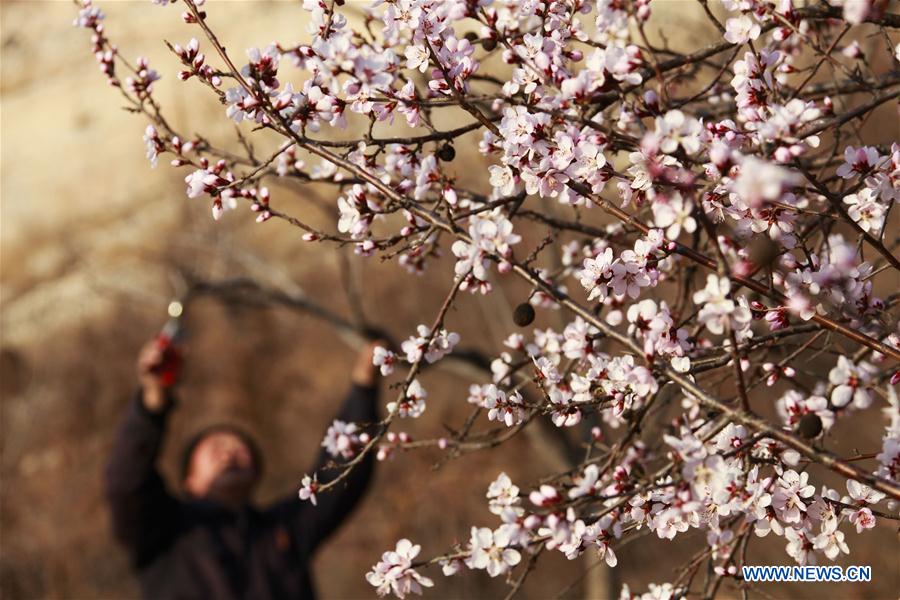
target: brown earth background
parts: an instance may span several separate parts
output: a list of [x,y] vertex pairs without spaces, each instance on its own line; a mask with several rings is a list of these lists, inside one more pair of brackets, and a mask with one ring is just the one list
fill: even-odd
[[[271,288],[306,295],[349,319],[354,314],[346,289],[357,289],[366,318],[401,338],[434,318],[449,284],[452,262],[442,259],[423,277],[409,276],[393,263],[355,259],[349,251],[300,241],[298,231],[280,221],[257,226],[244,206],[213,223],[206,201],[184,197],[183,171],[170,168],[164,159],[154,172],[143,157],[143,119],[124,112],[116,90],[106,87],[91,55],[87,32],[69,26],[76,12],[71,2],[13,2],[0,3],[2,58],[2,215],[0,410],[0,596],[7,598],[131,598],[138,592],[123,556],[111,539],[100,483],[114,424],[134,388],[133,361],[138,348],[162,326],[176,271],[188,270],[212,281],[247,276]],[[188,357],[179,408],[173,416],[160,467],[172,482],[181,445],[201,425],[220,420],[240,421],[258,436],[269,466],[257,498],[261,503],[294,492],[347,385],[346,373],[356,350],[319,319],[279,307],[230,307],[208,298],[190,307]],[[501,469],[524,487],[553,471],[552,452],[541,438],[523,434],[498,451],[468,455],[435,468],[438,452],[405,453],[381,465],[367,500],[317,557],[315,569],[322,598],[367,598],[375,595],[362,575],[401,536],[421,543],[426,557],[446,551],[454,542],[467,540],[470,525],[495,526],[483,494]],[[185,85],[174,78],[179,67],[161,40],[184,43],[199,32],[179,20],[180,7],[159,8],[148,1],[105,1],[108,32],[129,59],[145,54],[163,76],[155,93],[176,129],[201,133],[223,145],[233,144],[233,129],[222,109],[195,81]],[[237,59],[247,47],[307,39],[305,14],[295,2],[213,2],[208,3],[211,24]],[[885,526],[863,536],[848,531],[852,559],[838,564],[871,564],[873,584],[766,586],[762,597],[889,598],[899,590],[896,532]],[[449,329],[462,333],[463,345],[496,355],[512,326],[509,308],[528,292],[518,281],[502,280],[495,295],[462,298],[447,320]],[[704,540],[696,531],[672,543],[648,537],[620,549],[615,577],[637,589],[674,578],[673,570]],[[469,380],[435,369],[421,378],[430,395],[425,417],[403,426],[416,438],[441,436],[443,424],[459,425],[468,413],[465,397]],[[521,593],[524,598],[553,598],[574,582],[565,597],[586,597],[580,579],[595,557],[569,561],[554,553],[544,557]],[[335,226],[334,190],[272,185],[275,205],[321,226]],[[695,46],[713,39],[690,1],[655,2],[651,29],[678,17],[668,38]],[[435,569],[432,598],[502,598],[506,586],[480,572],[445,580]],[[457,144],[456,172],[462,182],[487,192],[484,161],[475,151],[476,135]],[[836,430],[841,448],[879,449],[883,422],[874,408],[868,424]],[[890,143],[898,134],[895,107],[885,107],[865,126],[871,142]],[[789,564],[780,537],[759,545],[754,564]],[[469,118],[449,112],[436,117],[437,128],[454,127]],[[560,326],[560,315],[543,312],[535,326]],[[544,233],[526,228],[524,247],[532,249]],[[301,81],[297,70],[283,64],[283,79]],[[273,140],[253,137],[261,156]]]

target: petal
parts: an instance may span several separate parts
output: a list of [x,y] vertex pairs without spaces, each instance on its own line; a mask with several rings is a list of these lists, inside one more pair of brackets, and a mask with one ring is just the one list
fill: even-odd
[[502,553],[502,557],[504,562],[509,565],[513,566],[518,564],[521,560],[521,554],[517,550],[511,549],[505,549]]
[[854,393],[853,388],[847,385],[838,385],[833,391],[831,395],[831,400],[834,405],[838,407],[846,406],[852,398]]
[[614,552],[611,547],[606,546],[605,559],[609,567],[615,567],[617,564],[617,558]]

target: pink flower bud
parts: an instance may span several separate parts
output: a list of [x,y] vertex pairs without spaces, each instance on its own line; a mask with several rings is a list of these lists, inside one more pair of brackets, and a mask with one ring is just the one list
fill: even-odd
[[741,260],[732,267],[732,271],[736,276],[745,277],[750,276],[753,272],[753,265],[749,261],[745,260]]
[[523,522],[524,527],[530,530],[537,529],[542,523],[542,519],[539,515],[533,514],[525,518]]
[[774,157],[776,161],[782,163],[786,163],[790,161],[792,157],[792,153],[790,152],[788,148],[783,147],[779,147],[774,153]]
[[863,54],[861,50],[857,41],[853,40],[849,45],[842,50],[842,53],[845,57],[853,59],[857,59],[862,58]]

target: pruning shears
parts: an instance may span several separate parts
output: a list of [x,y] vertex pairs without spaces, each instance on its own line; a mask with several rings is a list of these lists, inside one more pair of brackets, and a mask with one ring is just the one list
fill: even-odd
[[175,383],[181,370],[183,359],[179,346],[184,336],[185,330],[183,321],[186,304],[190,291],[184,281],[180,279],[174,282],[176,289],[182,293],[170,302],[167,308],[168,319],[156,338],[157,347],[162,351],[162,358],[159,364],[152,371],[159,375],[163,387],[170,387]]

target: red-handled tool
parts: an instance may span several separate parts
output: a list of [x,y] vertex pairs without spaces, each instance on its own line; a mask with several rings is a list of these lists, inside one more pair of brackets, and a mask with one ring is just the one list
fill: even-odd
[[178,348],[178,344],[183,334],[183,328],[181,320],[183,312],[183,305],[179,300],[173,300],[168,307],[169,319],[156,339],[156,343],[163,353],[161,362],[152,371],[160,376],[161,383],[165,388],[173,385],[177,379],[182,365],[182,355]]

